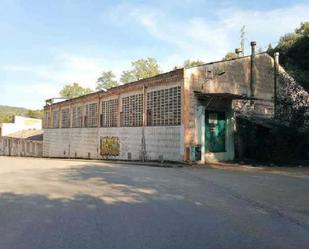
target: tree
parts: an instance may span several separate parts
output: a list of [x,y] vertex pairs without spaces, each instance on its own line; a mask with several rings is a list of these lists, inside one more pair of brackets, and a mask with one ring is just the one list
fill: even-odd
[[203,61],[197,60],[192,60],[192,61],[189,59],[187,59],[184,63],[184,68],[188,68],[198,66],[205,64]]
[[118,83],[115,79],[115,76],[112,71],[105,71],[107,72],[102,72],[101,76],[97,79],[97,81],[96,90],[100,90],[109,89],[118,85]]
[[26,114],[27,117],[39,119],[43,119],[43,111],[41,110],[29,110]]
[[137,80],[132,71],[128,70],[124,71],[123,70],[121,77],[120,76],[120,81],[124,84],[135,81]]
[[299,34],[303,36],[309,36],[309,22],[302,22],[299,29],[298,27],[295,31],[296,34]]
[[280,37],[278,44],[275,48],[269,48],[267,51],[272,57],[276,51],[280,53],[280,64],[283,65],[287,72],[301,85],[308,91],[309,89],[309,72],[308,68],[309,62],[309,22],[302,22],[299,28],[296,28],[294,32],[286,34]]
[[88,94],[92,92],[94,92],[89,88],[84,88],[77,83],[72,83],[74,84],[69,84],[64,86],[60,93],[59,93],[61,97],[69,99],[77,97]]
[[236,53],[232,52],[228,52],[223,59],[224,60],[230,60],[238,58],[238,55]]
[[131,70],[123,71],[120,79],[123,84],[124,84],[146,78],[154,76],[159,74],[160,72],[159,66],[157,62],[154,58],[148,57],[150,58],[145,59],[141,59],[131,62],[132,68]]

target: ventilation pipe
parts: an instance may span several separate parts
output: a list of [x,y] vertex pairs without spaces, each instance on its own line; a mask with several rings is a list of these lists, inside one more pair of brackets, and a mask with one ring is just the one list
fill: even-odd
[[255,58],[256,50],[255,52],[256,43],[255,41],[251,41],[250,46],[251,44],[251,57],[250,74],[250,102],[251,106],[253,104],[254,92],[254,87],[256,82],[255,73],[254,68],[255,70]]
[[276,118],[277,110],[277,91],[278,81],[279,65],[279,52],[275,52],[274,55],[274,115]]
[[236,47],[235,52],[238,58],[241,57],[241,56],[243,52],[242,48],[237,48]]

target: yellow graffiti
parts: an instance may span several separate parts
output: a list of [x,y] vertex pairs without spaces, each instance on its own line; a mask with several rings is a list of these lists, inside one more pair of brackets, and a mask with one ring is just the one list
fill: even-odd
[[119,138],[117,137],[112,137],[106,136],[108,137],[101,137],[101,147],[100,145],[101,151],[101,155],[104,156],[118,156],[120,152],[120,147]]

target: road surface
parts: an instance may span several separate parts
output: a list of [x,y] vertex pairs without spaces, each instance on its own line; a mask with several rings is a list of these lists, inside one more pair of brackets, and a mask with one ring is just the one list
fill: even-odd
[[0,249],[7,249],[88,249],[104,248],[127,249],[150,248],[203,249],[229,248],[233,249],[249,248],[278,249],[290,248],[305,249],[309,248],[309,169],[282,169],[266,170],[241,167],[233,169],[207,168],[161,168],[136,165],[116,164],[81,161],[0,157]]

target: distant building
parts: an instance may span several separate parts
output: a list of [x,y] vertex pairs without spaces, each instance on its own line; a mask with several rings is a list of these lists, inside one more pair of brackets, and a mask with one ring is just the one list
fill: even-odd
[[251,56],[240,57],[232,60],[209,63],[187,69],[179,69],[153,77],[141,80],[113,88],[107,91],[100,91],[77,98],[53,104],[49,103],[44,107],[44,141],[43,156],[48,157],[79,158],[133,160],[143,160],[196,161],[202,163],[209,161],[220,161],[233,160],[235,153],[234,145],[235,119],[235,112],[249,113],[257,117],[272,118],[274,111],[275,61],[272,57],[265,53],[255,54],[255,45],[253,41]]
[[0,123],[0,137],[2,136],[6,136],[13,133],[23,130],[27,130],[31,129],[40,130],[42,129],[42,121],[41,119],[37,119],[20,116],[14,116],[13,123]]
[[0,123],[0,155],[9,156],[25,156],[42,157],[43,139],[42,120],[19,116],[14,116],[14,123]]

